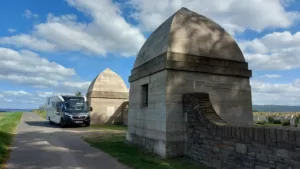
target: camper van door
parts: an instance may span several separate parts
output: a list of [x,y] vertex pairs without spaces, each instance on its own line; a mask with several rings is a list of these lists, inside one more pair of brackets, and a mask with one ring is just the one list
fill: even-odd
[[[54,113],[52,114],[54,114],[54,118],[56,123],[60,123],[61,116],[60,105],[61,105],[60,102],[56,102],[54,109]],[[57,111],[58,110],[60,111]]]
[[53,107],[54,105],[53,97],[50,97],[49,99],[47,112],[48,116],[52,122],[55,122],[54,115],[53,117],[54,109]]

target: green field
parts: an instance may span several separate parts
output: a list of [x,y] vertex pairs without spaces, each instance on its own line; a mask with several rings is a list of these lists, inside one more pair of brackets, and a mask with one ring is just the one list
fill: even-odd
[[162,159],[137,147],[138,146],[130,145],[125,143],[125,134],[114,134],[112,135],[104,136],[93,138],[85,138],[85,142],[86,141],[92,146],[100,149],[106,152],[117,159],[119,161],[135,169],[207,169],[209,168],[204,166],[183,158],[167,159]]
[[46,119],[46,111],[41,109],[36,109],[38,110],[33,110],[33,112],[34,112],[40,116],[41,117]]
[[3,165],[8,156],[9,152],[9,148],[13,138],[15,130],[19,123],[22,115],[22,113],[0,113],[0,167],[1,169]]

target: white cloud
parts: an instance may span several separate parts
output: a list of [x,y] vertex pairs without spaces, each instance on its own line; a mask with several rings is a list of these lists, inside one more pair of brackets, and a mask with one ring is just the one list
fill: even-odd
[[14,83],[22,84],[27,85],[34,87],[41,87],[39,88],[54,86],[58,86],[58,84],[57,80],[51,80],[46,77],[30,77],[23,75],[7,74],[9,75],[0,75],[0,80],[10,81]]
[[260,31],[266,28],[286,28],[292,25],[300,16],[299,12],[291,11],[286,11],[284,7],[293,2],[274,0],[263,0],[265,1],[257,0],[248,1],[232,0],[227,1],[211,0],[191,0],[187,1],[183,0],[170,1],[166,0],[130,0],[129,4],[135,7],[136,11],[132,12],[132,16],[140,21],[141,26],[144,30],[151,31],[156,28],[173,13],[182,7],[186,7],[200,14],[202,14],[218,22],[230,32],[241,32],[246,29],[251,29],[256,31]]
[[24,12],[23,16],[28,19],[33,18],[38,18],[39,16],[39,15],[31,12],[30,10],[26,9]]
[[300,80],[295,80],[295,81],[291,83],[277,84],[266,83],[266,82],[252,80],[251,82],[252,92],[252,96],[253,104],[267,104],[288,105],[300,105]]
[[0,44],[9,45],[14,45],[17,47],[26,47],[33,50],[40,51],[46,51],[50,52],[51,51],[55,51],[57,47],[56,45],[49,42],[45,40],[41,39],[28,35],[24,34],[19,34],[21,35],[17,35],[9,37],[4,37],[0,38]]
[[91,83],[92,82],[76,82],[72,81],[74,82],[62,82],[60,86],[60,88],[66,91],[72,91],[74,93],[77,91],[79,91],[83,93],[84,95],[87,92],[88,88]]
[[84,13],[91,18],[90,22],[78,22],[76,15],[68,14],[69,15],[54,16],[53,14],[49,14],[46,22],[35,25],[31,35],[26,35],[23,34],[10,37],[4,37],[0,38],[0,43],[5,44],[28,48],[32,50],[41,51],[78,51],[86,54],[100,56],[106,56],[108,53],[117,54],[121,56],[135,56],[145,40],[144,36],[141,32],[139,28],[127,22],[122,16],[118,5],[108,0],[95,1],[91,0],[67,0],[68,4],[73,7]]
[[293,34],[287,31],[282,32],[274,32],[266,35],[261,38],[257,38],[253,40],[249,41],[239,41],[239,45],[243,51],[246,59],[250,64],[250,68],[257,70],[286,70],[300,68],[300,31]]
[[19,100],[21,103],[34,104],[37,102],[33,100]]
[[2,97],[0,97],[0,107],[5,108],[37,108],[40,106],[45,105],[47,96],[48,97],[58,95],[74,95],[75,91],[74,93],[68,92],[52,92],[38,91],[30,93],[26,91],[21,90],[19,91],[6,91],[0,92],[0,96],[4,96]]
[[55,93],[51,92],[42,92],[38,91],[37,94],[38,97],[42,98],[46,98],[53,95]]
[[8,32],[12,33],[16,31],[16,29],[12,28],[8,28]]
[[22,84],[26,84],[31,85],[36,87],[51,86],[57,86],[59,82],[65,79],[73,76],[76,74],[74,70],[70,68],[66,68],[54,62],[50,62],[50,61],[37,55],[37,54],[27,50],[17,51],[11,49],[5,48],[0,48],[0,79]]
[[77,50],[82,51],[91,54],[105,55],[106,51],[103,45],[100,41],[98,41],[100,37],[96,37],[88,33],[87,34],[86,28],[87,30],[87,25],[85,25],[71,21],[69,23],[57,22],[59,21],[55,19],[51,19],[46,23],[40,24],[35,26],[36,34],[40,37],[44,38],[51,42],[57,46],[62,50],[79,51]]
[[282,75],[274,74],[265,74],[259,77],[264,78],[280,78],[281,76]]
[[21,90],[17,91],[5,91],[1,93],[5,96],[31,96],[31,94],[25,91]]
[[1,99],[5,102],[12,102],[14,100],[10,99]]

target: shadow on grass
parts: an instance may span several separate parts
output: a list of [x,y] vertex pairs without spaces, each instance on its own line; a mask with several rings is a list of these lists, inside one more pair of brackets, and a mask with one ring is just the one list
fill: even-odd
[[121,162],[135,169],[208,169],[208,167],[198,164],[188,159],[182,158],[162,159],[134,145],[128,144],[125,143],[125,134],[115,134],[107,137],[89,138],[83,139],[88,142],[92,146],[100,149],[106,152],[117,159]]
[[127,130],[127,126],[123,125],[92,125],[89,127],[87,128],[94,129],[98,129],[109,130],[113,130],[126,131]]

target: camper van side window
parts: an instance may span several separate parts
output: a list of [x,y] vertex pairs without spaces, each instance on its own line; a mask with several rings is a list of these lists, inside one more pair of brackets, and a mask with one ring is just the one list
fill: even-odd
[[55,105],[56,109],[60,108],[60,102],[56,103],[56,107]]
[[60,109],[63,110],[64,110],[64,104],[62,102],[60,105]]

